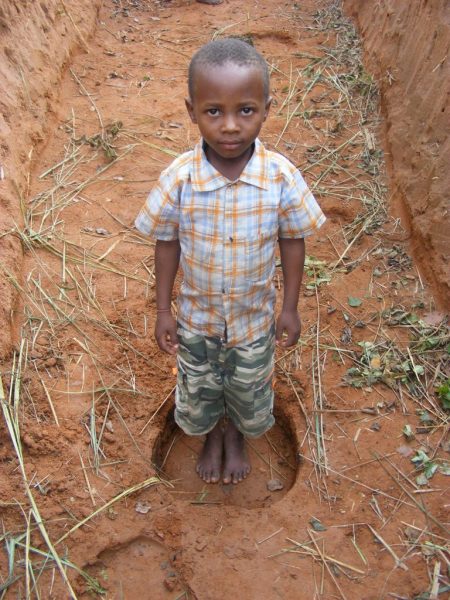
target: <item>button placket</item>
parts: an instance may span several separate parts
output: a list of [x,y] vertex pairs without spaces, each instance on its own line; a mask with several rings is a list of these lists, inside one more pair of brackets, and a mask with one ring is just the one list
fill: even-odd
[[230,229],[232,222],[230,216],[232,214],[233,188],[233,184],[231,183],[226,185],[225,195],[224,218],[224,235],[223,239],[224,253],[223,276],[223,282],[222,293],[225,294],[228,287],[228,282],[225,275],[226,274],[231,261],[230,255],[232,250],[229,245],[233,240]]

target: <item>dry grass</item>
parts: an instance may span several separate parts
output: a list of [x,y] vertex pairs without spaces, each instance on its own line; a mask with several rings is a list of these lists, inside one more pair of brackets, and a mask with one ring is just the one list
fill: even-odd
[[[154,421],[171,397],[172,389],[161,400],[136,385],[136,365],[143,364],[157,374],[165,371],[138,348],[137,341],[147,334],[147,320],[138,325],[129,315],[118,324],[95,285],[99,273],[116,282],[113,303],[128,299],[128,286],[133,282],[146,297],[153,279],[152,245],[139,238],[125,222],[109,212],[119,230],[113,234],[93,228],[82,233],[91,241],[112,238],[103,253],[73,241],[65,231],[65,216],[79,202],[89,207],[89,191],[102,181],[102,176],[119,164],[130,164],[137,148],[146,147],[165,158],[178,156],[171,144],[149,142],[137,125],[105,122],[93,97],[73,70],[72,77],[94,111],[99,132],[90,136],[77,134],[75,117],[66,124],[67,142],[60,159],[39,177],[43,190],[31,199],[22,198],[24,226],[14,228],[34,266],[24,281],[18,281],[0,261],[0,270],[20,295],[24,306],[22,343],[11,367],[11,382],[8,395],[0,384],[2,410],[27,495],[27,503],[19,506],[23,516],[23,531],[2,533],[8,556],[8,573],[0,587],[1,598],[20,579],[28,597],[39,597],[39,579],[44,569],[57,569],[74,598],[67,569],[75,570],[96,594],[103,593],[101,585],[59,553],[63,541],[118,502],[143,489],[159,484],[161,480],[153,476],[101,501],[92,488],[91,478],[104,476],[103,470],[110,462],[103,444],[109,416],[114,415],[134,448],[135,456],[150,466],[140,437]],[[396,229],[388,217],[382,155],[377,147],[375,135],[378,118],[376,85],[364,71],[354,29],[342,15],[336,2],[317,12],[309,24],[300,26],[336,35],[336,45],[319,47],[313,54],[293,54],[287,74],[273,63],[274,76],[286,76],[285,96],[278,103],[279,132],[272,145],[289,149],[290,128],[299,120],[317,139],[296,161],[317,197],[358,206],[357,215],[329,238],[335,254],[333,261],[307,257],[307,289],[314,297],[315,320],[298,345],[277,359],[277,376],[288,384],[305,424],[305,434],[299,445],[299,458],[310,470],[307,480],[320,505],[324,500],[332,510],[334,503],[330,480],[336,476],[374,499],[370,505],[383,527],[388,524],[376,498],[398,509],[404,506],[427,518],[428,529],[420,529],[420,537],[397,548],[385,534],[364,523],[394,561],[394,567],[402,569],[422,542],[434,546],[431,592],[436,595],[443,577],[440,560],[448,566],[448,549],[435,530],[447,534],[447,526],[431,513],[416,492],[421,490],[411,473],[398,472],[390,452],[338,468],[329,449],[333,441],[330,431],[336,413],[358,418],[369,416],[362,408],[332,409],[332,393],[324,384],[327,367],[333,359],[346,370],[344,381],[364,397],[369,389],[382,397],[383,389],[393,393],[406,414],[416,410],[430,418],[424,424],[433,434],[434,446],[427,449],[431,461],[440,464],[440,443],[448,433],[448,414],[437,392],[448,382],[448,329],[445,320],[430,326],[405,307],[393,307],[366,320],[367,341],[351,346],[342,343],[324,323],[323,288],[376,253],[386,262],[386,270],[402,267],[400,252],[394,256],[377,234],[388,225]],[[21,444],[21,424],[26,418],[60,427],[61,416],[54,403],[54,389],[50,387],[44,360],[29,357],[38,347],[37,340],[45,334],[50,356],[56,360],[65,355],[60,340],[71,339],[91,368],[90,405],[82,419],[90,445],[87,454],[79,454],[81,470],[94,510],[89,516],[75,522],[65,518],[66,532],[53,542],[40,512]],[[317,534],[306,528],[304,541],[287,540],[292,545],[278,553],[306,556],[321,568],[316,596],[326,597],[325,578],[341,598],[347,598],[345,584],[354,576],[369,574],[371,566],[358,544],[355,532],[348,542],[363,567],[345,563],[335,556],[330,556]],[[136,431],[124,415],[118,396],[126,393],[129,398],[142,397],[155,408],[143,427]],[[24,371],[33,372],[43,389],[49,414],[43,416],[26,384],[20,381]],[[385,473],[383,490],[349,471],[374,463]],[[120,259],[117,249],[130,246],[148,246],[148,258],[133,265]],[[102,353],[105,339],[125,353],[128,363],[118,362]],[[293,373],[304,367],[312,383],[312,396],[308,399]],[[246,29],[251,18],[218,30],[215,36]],[[374,241],[364,253],[354,252],[363,238]],[[32,541],[39,531],[47,550],[35,547]],[[357,319],[348,306],[340,308],[354,324]],[[358,432],[347,443],[358,452]],[[390,414],[374,408],[376,418]],[[260,542],[273,538],[281,529]]]

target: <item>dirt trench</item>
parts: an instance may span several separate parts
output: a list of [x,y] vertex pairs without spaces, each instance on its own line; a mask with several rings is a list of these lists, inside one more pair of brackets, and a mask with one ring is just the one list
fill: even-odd
[[[7,107],[20,106],[22,118],[4,151],[5,233],[14,226],[14,233],[1,238],[12,245],[2,256],[5,321],[1,386],[4,421],[0,424],[0,509],[3,525],[0,583],[6,597],[145,599],[285,598],[418,599],[447,587],[448,404],[447,322],[410,253],[408,222],[400,223],[387,186],[379,138],[384,132],[376,82],[363,67],[358,36],[336,2],[228,2],[212,7],[185,1],[104,0],[93,28],[96,6],[68,1],[33,4],[34,18],[14,21],[22,37],[29,27],[44,27],[47,7],[55,23],[47,55],[33,50],[24,82],[14,63],[16,87]],[[153,244],[137,235],[132,220],[161,171],[177,154],[192,147],[198,135],[183,108],[186,68],[193,51],[214,36],[231,34],[251,40],[272,65],[273,110],[261,139],[298,165],[328,216],[327,225],[308,242],[305,280],[300,302],[304,336],[294,350],[276,355],[276,427],[265,437],[247,446],[253,469],[249,478],[239,486],[203,484],[194,472],[200,441],[184,437],[173,427],[174,362],[159,352],[151,335],[155,316]],[[47,90],[48,107],[36,90],[40,143],[32,147],[26,92],[27,88]],[[14,306],[13,358],[9,341],[10,306]],[[274,282],[280,302],[284,283],[279,267]]]
[[390,0],[382,3],[360,2],[352,0],[345,0],[346,12],[355,18],[363,41],[365,63],[369,72],[374,74],[380,87],[383,135],[392,204],[409,231],[411,247],[422,271],[433,285],[434,294],[443,306],[448,308],[450,302],[449,231],[450,179],[448,160],[450,153],[450,122],[448,111],[450,96],[450,4],[444,0],[411,2]]
[[[62,74],[75,51],[82,47],[86,48],[86,39],[93,31],[100,2],[85,0],[64,3],[60,0],[47,0],[43,2],[7,0],[0,5],[0,230],[0,266],[2,273],[0,281],[0,357],[4,358],[10,354],[15,332],[18,300],[17,292],[22,270],[22,247],[18,236],[9,234],[18,225],[23,226],[23,204],[30,191],[30,168],[34,152],[38,152],[45,144],[55,107],[58,101]],[[17,319],[20,327],[21,317]]]

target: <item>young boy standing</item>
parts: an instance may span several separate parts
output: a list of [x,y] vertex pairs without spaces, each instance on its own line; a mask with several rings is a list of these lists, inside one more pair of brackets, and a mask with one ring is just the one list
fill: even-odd
[[[285,348],[297,344],[301,326],[297,308],[305,255],[304,238],[323,224],[325,217],[296,168],[283,156],[266,150],[257,137],[270,109],[268,66],[262,56],[251,46],[241,40],[230,38],[207,43],[194,55],[189,68],[189,97],[185,102],[192,122],[198,126],[202,139],[195,149],[180,156],[164,171],[136,220],[136,227],[143,233],[156,238],[155,263],[157,315],[154,335],[161,350],[176,355],[178,367],[175,420],[187,435],[207,435],[197,466],[197,472],[205,482],[216,483],[222,477],[224,483],[239,483],[249,474],[250,468],[245,449],[244,436],[258,437],[274,424],[272,381],[275,343]],[[277,241],[280,251],[284,285],[283,305],[275,325],[275,293],[273,282]],[[183,273],[183,280],[178,299],[178,325],[171,311],[172,289],[180,261]]]

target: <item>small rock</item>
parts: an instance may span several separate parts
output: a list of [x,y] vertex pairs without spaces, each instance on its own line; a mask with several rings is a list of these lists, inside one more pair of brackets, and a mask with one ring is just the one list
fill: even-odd
[[380,423],[376,422],[374,422],[370,427],[371,430],[377,432],[381,430],[381,426]]
[[57,360],[55,357],[51,357],[44,362],[44,366],[48,368],[50,368],[56,366],[57,362]]
[[118,517],[118,513],[111,507],[110,506],[107,512],[107,516],[110,520],[114,520]]
[[341,335],[341,342],[345,344],[349,344],[352,340],[352,331],[350,327],[344,327],[344,328]]
[[309,522],[314,530],[314,531],[319,532],[326,531],[327,529],[320,521],[320,520],[314,517],[312,517]]
[[96,228],[95,231],[98,235],[105,236],[110,235],[110,232],[107,230],[103,228]]
[[266,486],[268,490],[272,492],[277,491],[284,489],[284,484],[278,479],[272,479],[267,482]]
[[378,412],[376,408],[372,407],[365,407],[359,410],[363,413],[365,414],[376,415]]
[[135,511],[141,514],[146,514],[151,510],[151,506],[149,503],[145,502],[137,502],[135,506]]
[[202,552],[207,546],[207,541],[201,538],[200,537],[197,541],[195,545],[195,549],[199,552]]

